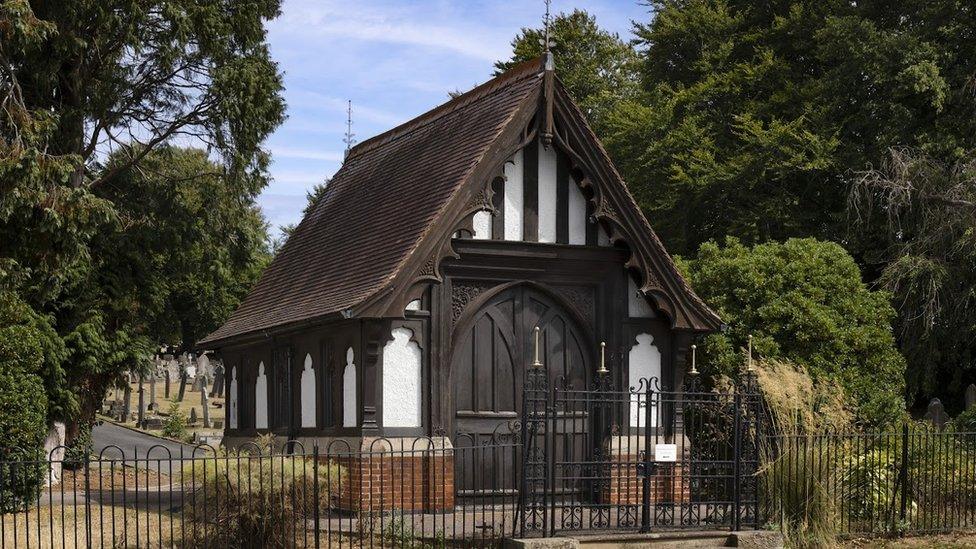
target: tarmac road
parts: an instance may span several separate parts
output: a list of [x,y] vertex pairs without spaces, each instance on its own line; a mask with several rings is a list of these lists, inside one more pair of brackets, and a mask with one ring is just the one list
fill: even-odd
[[[92,435],[94,456],[104,459],[124,460],[126,465],[144,467],[157,471],[167,472],[170,468],[169,459],[188,459],[192,457],[204,457],[208,452],[202,448],[180,443],[143,433],[108,422],[104,422],[93,427]],[[178,470],[179,464],[173,463],[173,468]]]

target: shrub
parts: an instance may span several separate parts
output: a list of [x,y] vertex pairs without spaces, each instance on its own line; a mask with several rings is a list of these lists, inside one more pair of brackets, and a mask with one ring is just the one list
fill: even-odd
[[956,431],[962,433],[976,433],[976,405],[967,410],[960,413],[954,420],[954,426]]
[[46,431],[45,405],[46,399],[42,381],[36,376],[10,370],[0,364],[0,447],[2,464],[0,468],[0,507],[5,512],[23,508],[37,497],[44,480],[46,462],[42,446]]
[[[317,478],[312,460],[305,457],[269,454],[261,455],[222,451],[214,457],[195,462],[184,469],[187,504],[184,510],[188,523],[184,530],[188,547],[230,546],[257,547],[291,547],[295,539],[302,538],[307,521],[313,518],[316,506],[323,517],[328,512],[340,482],[345,473],[341,467],[333,463],[319,465]],[[318,499],[314,498],[317,485]]]
[[167,418],[163,425],[162,434],[168,437],[182,440],[187,438],[188,421],[186,415],[180,410],[178,405],[174,403],[170,407]]
[[19,323],[21,318],[10,314],[11,302],[0,293],[0,460],[4,461],[0,469],[0,507],[4,512],[22,508],[38,496],[47,469],[42,447],[47,430],[48,401],[43,379],[39,375],[45,360],[45,349],[41,334],[33,326]]
[[801,366],[817,381],[834,379],[845,389],[858,422],[880,425],[899,419],[904,415],[905,360],[897,351],[891,325],[895,313],[885,292],[871,291],[862,281],[858,267],[851,256],[839,245],[814,239],[791,239],[784,243],[771,242],[749,247],[730,237],[722,247],[713,242],[703,244],[695,257],[681,263],[695,290],[728,324],[728,331],[707,336],[701,347],[703,370],[709,373],[736,376],[741,369],[748,335],[752,334],[755,354],[762,357],[786,360]]
[[71,470],[81,467],[91,455],[93,450],[92,431],[92,425],[88,423],[79,426],[79,430],[75,439],[66,445],[63,464],[64,468]]

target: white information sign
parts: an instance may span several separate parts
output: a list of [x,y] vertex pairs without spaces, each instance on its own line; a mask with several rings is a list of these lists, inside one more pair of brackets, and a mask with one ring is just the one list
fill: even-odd
[[654,458],[656,462],[676,462],[677,454],[677,448],[676,444],[656,444],[655,447]]

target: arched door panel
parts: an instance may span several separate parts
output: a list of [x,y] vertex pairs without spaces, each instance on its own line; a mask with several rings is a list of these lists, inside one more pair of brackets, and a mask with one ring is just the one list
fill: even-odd
[[[522,411],[522,392],[526,371],[534,359],[534,327],[540,327],[540,357],[554,386],[584,389],[588,379],[592,345],[588,344],[579,325],[566,308],[544,292],[530,286],[522,285],[504,290],[487,301],[455,331],[451,370],[454,410],[454,445],[458,452],[456,482],[459,494],[492,492],[511,493],[518,487],[519,452],[502,449],[485,451],[479,447],[510,440]],[[578,422],[580,431],[585,431],[585,418],[567,418],[563,421],[571,421],[574,426],[559,444],[569,452],[581,443],[582,438],[572,435]]]

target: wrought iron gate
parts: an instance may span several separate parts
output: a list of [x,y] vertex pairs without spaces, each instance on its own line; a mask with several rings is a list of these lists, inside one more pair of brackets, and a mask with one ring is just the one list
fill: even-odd
[[646,531],[682,528],[710,528],[737,529],[755,527],[759,524],[757,479],[761,402],[752,373],[744,373],[741,382],[724,390],[702,387],[697,375],[689,375],[689,381],[680,391],[661,387],[657,379],[642,379],[638,387],[616,390],[609,374],[600,374],[591,387],[575,388],[560,380],[553,382],[543,367],[529,370],[523,397],[523,472],[519,494],[519,535],[551,536],[561,532],[585,530],[613,530]]

